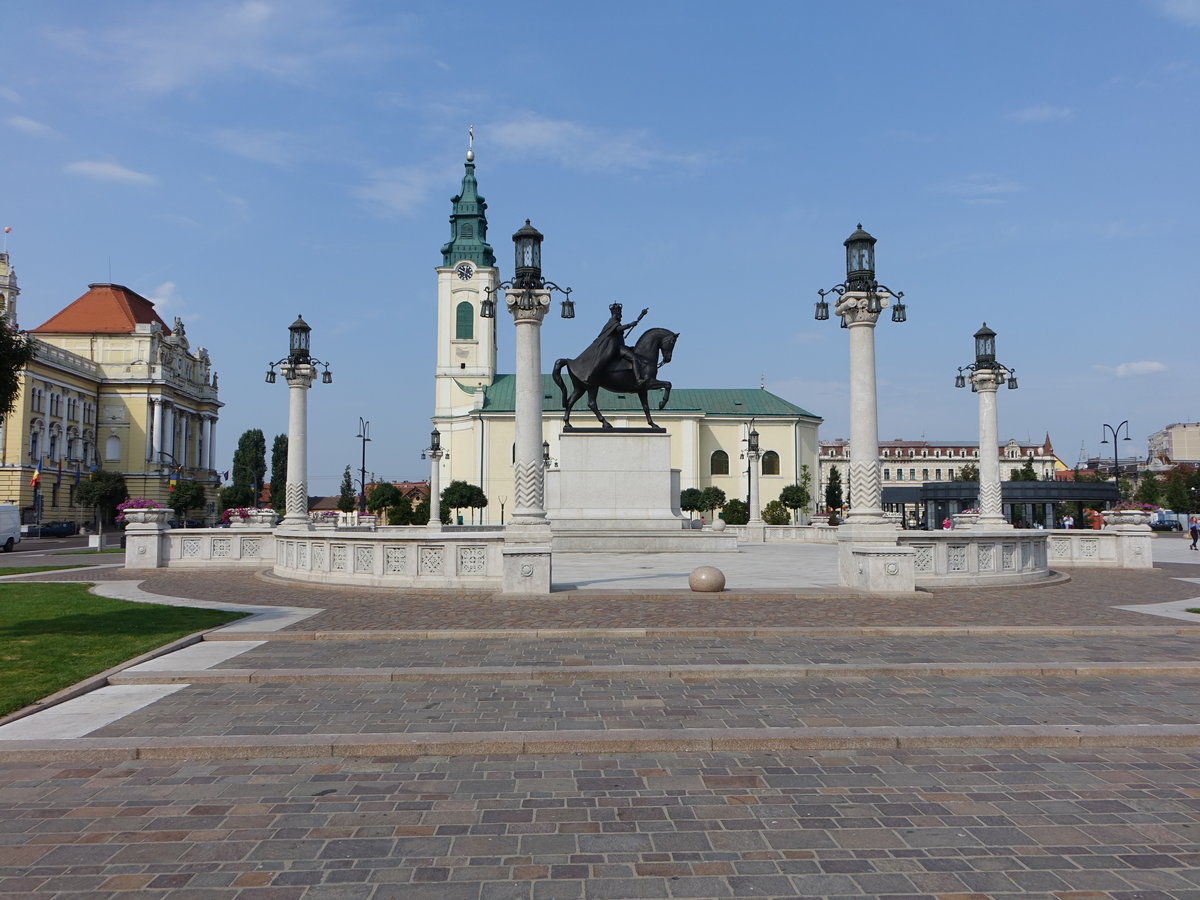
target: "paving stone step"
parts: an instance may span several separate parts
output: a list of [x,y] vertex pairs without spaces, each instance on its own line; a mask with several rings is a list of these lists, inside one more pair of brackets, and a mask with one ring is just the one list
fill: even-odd
[[126,671],[109,676],[109,685],[179,684],[299,684],[303,683],[356,684],[399,682],[426,682],[515,681],[562,682],[594,679],[619,680],[645,679],[649,680],[770,679],[906,677],[1094,677],[1179,675],[1200,676],[1200,664],[1183,662],[1121,663],[971,664],[926,663],[864,666],[851,664],[812,666],[771,665],[587,666],[525,666],[358,668],[307,668],[285,669],[236,668],[169,671]]
[[619,729],[602,732],[479,732],[394,734],[390,733],[172,737],[78,738],[71,741],[0,741],[0,763],[71,761],[97,763],[131,760],[223,760],[375,757],[379,758],[475,756],[499,754],[547,754],[770,751],[969,749],[1159,748],[1200,748],[1200,725],[1043,726],[871,727],[703,729]]

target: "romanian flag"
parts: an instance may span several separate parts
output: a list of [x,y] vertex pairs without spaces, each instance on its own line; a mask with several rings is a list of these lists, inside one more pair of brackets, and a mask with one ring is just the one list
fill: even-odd
[[42,462],[40,458],[37,467],[30,480],[30,486],[35,487],[39,484],[41,479]]
[[178,478],[178,470],[172,470],[169,478],[168,487],[169,492],[174,492],[176,489]]

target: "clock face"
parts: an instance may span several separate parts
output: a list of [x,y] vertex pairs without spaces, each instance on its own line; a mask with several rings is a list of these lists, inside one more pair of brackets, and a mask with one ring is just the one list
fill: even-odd
[[473,277],[474,271],[472,266],[468,263],[464,262],[459,264],[456,269],[456,273],[459,278],[464,281],[469,280]]

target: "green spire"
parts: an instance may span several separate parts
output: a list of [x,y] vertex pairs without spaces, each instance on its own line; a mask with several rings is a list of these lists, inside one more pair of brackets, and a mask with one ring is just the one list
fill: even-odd
[[460,194],[452,198],[451,231],[451,240],[442,247],[443,265],[448,266],[459,259],[466,259],[481,266],[495,267],[495,259],[492,248],[487,242],[486,201],[478,195],[473,151],[468,151]]

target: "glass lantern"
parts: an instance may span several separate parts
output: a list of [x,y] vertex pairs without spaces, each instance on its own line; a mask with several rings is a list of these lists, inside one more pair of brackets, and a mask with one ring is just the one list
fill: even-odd
[[515,270],[514,285],[521,288],[538,288],[542,286],[541,271],[541,244],[544,236],[534,228],[527,219],[525,225],[513,235],[515,250]]
[[311,328],[299,315],[297,319],[289,328],[289,364],[294,365],[308,364],[310,357],[310,338]]
[[850,290],[862,290],[874,283],[875,270],[874,249],[877,240],[863,229],[860,222],[857,229],[844,243],[846,250],[846,261],[847,285]]
[[996,360],[995,341],[996,333],[984,323],[980,330],[974,334],[975,343],[976,363],[977,368],[994,368]]

